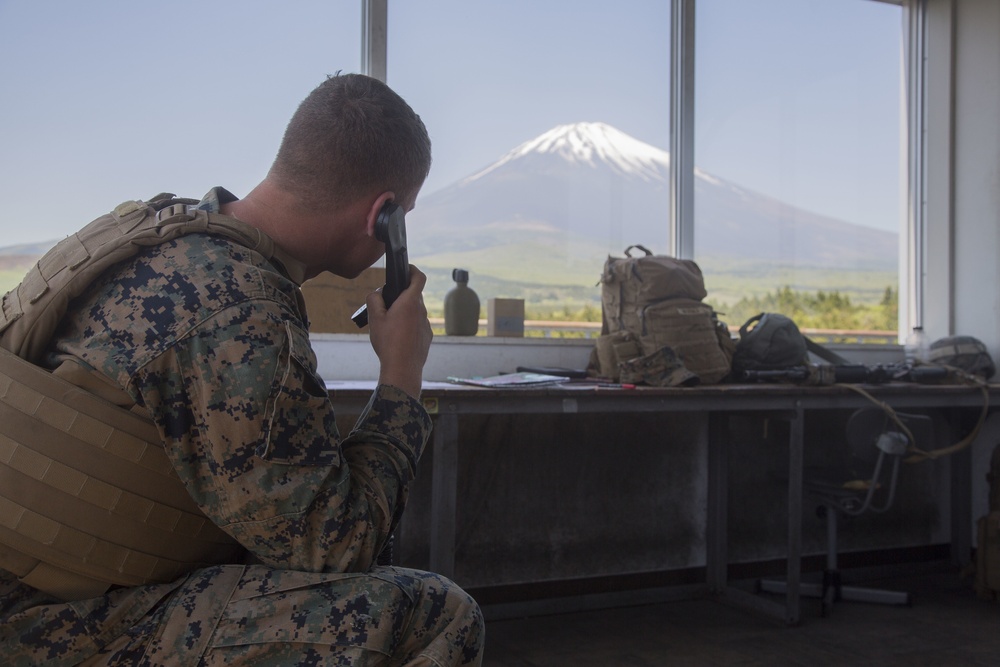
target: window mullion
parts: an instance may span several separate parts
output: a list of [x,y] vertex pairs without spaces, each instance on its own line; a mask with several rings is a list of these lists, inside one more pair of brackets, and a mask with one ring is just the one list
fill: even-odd
[[670,92],[671,108],[670,127],[670,247],[672,256],[691,260],[694,256],[694,58],[695,0],[672,0]]
[[387,0],[362,0],[361,73],[371,76],[385,82],[387,77]]
[[907,286],[906,309],[900,312],[902,336],[914,327],[924,326],[924,284],[926,272],[926,171],[926,106],[925,84],[926,32],[925,28],[926,0],[909,0],[905,6],[906,14],[905,36],[906,52],[905,72],[906,82],[907,135],[906,146],[907,184],[907,209],[905,235],[906,243],[904,260],[901,264],[900,282]]

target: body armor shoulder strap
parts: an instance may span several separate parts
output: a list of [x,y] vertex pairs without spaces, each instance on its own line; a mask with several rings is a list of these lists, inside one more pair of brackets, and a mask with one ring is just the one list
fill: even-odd
[[[294,270],[298,263],[286,256],[269,237],[256,228],[231,217],[211,213],[194,208],[195,200],[178,199],[164,192],[148,202],[130,201],[122,203],[111,212],[98,218],[78,232],[62,240],[39,260],[16,288],[4,295],[0,304],[0,346],[27,360],[37,363],[48,345],[71,300],[80,294],[105,270],[136,255],[141,248],[166,242],[188,233],[204,233],[222,236],[255,250],[286,270]],[[291,275],[292,279],[301,284],[303,276]]]

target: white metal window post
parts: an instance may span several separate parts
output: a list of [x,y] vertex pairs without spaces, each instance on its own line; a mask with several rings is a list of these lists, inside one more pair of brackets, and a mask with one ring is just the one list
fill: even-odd
[[694,120],[695,0],[671,0],[670,127],[670,198],[669,227],[671,255],[678,258],[694,259]]
[[906,191],[906,215],[901,237],[905,242],[900,253],[900,286],[906,285],[905,302],[901,289],[899,294],[901,342],[913,327],[924,327],[924,284],[926,273],[926,130],[926,20],[927,0],[906,0],[904,6],[904,95],[906,131],[904,145],[907,174]]
[[362,73],[385,82],[387,74],[387,0],[362,0],[361,71]]

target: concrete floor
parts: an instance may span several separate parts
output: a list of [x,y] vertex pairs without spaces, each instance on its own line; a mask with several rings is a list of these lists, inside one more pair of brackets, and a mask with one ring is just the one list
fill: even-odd
[[886,606],[852,602],[838,602],[828,617],[821,617],[819,600],[803,599],[803,621],[795,628],[710,599],[638,605],[605,610],[488,621],[485,667],[585,667],[589,666],[732,665],[751,666],[798,665],[813,667],[820,665],[1000,665],[1000,603],[977,599],[970,578],[962,579],[957,571],[949,570],[919,575],[909,575],[865,583],[882,588],[908,590],[915,597],[911,607]]

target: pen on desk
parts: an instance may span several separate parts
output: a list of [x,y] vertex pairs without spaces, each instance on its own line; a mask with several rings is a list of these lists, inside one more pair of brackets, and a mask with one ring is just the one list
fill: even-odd
[[598,388],[607,388],[630,389],[635,389],[637,385],[628,383],[596,383],[594,386]]

